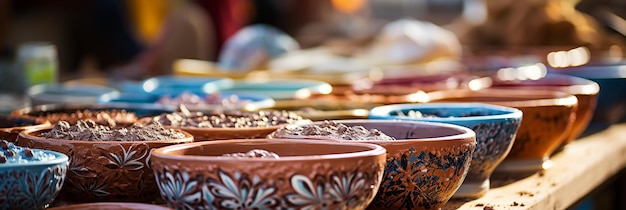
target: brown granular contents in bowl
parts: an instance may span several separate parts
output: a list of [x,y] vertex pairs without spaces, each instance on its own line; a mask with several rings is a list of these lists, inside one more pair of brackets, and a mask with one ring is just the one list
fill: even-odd
[[275,138],[288,138],[298,136],[308,138],[315,138],[317,137],[325,139],[342,140],[381,140],[385,141],[390,140],[397,140],[393,137],[389,136],[382,132],[376,129],[369,130],[362,126],[353,126],[351,127],[341,123],[337,123],[333,121],[325,121],[318,124],[313,124],[297,126],[286,126],[277,130],[269,135]]
[[103,110],[99,111],[85,110],[77,110],[73,112],[69,112],[61,113],[62,112],[45,113],[42,115],[37,117],[37,121],[41,122],[48,121],[53,124],[54,124],[60,121],[66,121],[72,124],[76,124],[80,120],[91,120],[100,125],[104,125],[114,127],[119,124],[124,125],[128,125],[133,123],[137,121],[137,117],[135,113],[122,110],[115,109],[113,110]]
[[291,111],[265,111],[253,112],[229,111],[207,114],[200,112],[186,112],[182,111],[173,113],[160,115],[153,118],[153,121],[157,121],[163,125],[178,127],[216,128],[239,128],[262,127],[266,127],[284,124],[291,124],[302,121],[309,121]]
[[254,149],[244,153],[233,153],[221,155],[227,157],[247,158],[263,158],[278,159],[279,157],[279,155],[273,152],[261,149]]
[[50,131],[41,133],[37,136],[41,137],[54,139],[71,140],[104,141],[153,141],[177,139],[182,139],[186,137],[183,133],[170,129],[165,128],[157,122],[152,122],[146,125],[144,125],[137,123],[131,125],[131,126],[119,128],[109,126],[99,125],[91,120],[80,120],[75,124],[73,125],[66,121],[59,121]]

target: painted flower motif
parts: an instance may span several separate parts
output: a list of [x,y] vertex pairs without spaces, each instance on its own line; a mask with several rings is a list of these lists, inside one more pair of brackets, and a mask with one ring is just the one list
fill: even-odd
[[234,177],[232,177],[224,171],[218,170],[218,176],[219,180],[209,179],[207,181],[208,189],[209,191],[215,199],[213,203],[221,209],[273,209],[280,204],[276,197],[277,187],[271,185],[269,186],[263,182],[260,181],[258,177],[253,177],[252,181],[247,174],[234,173]]
[[323,177],[317,176],[312,182],[307,176],[297,174],[291,177],[290,181],[292,188],[295,192],[290,194],[286,195],[286,201],[293,205],[298,206],[302,209],[326,209],[334,202],[330,194],[326,193],[326,188],[325,184],[326,182]]
[[69,161],[69,167],[68,171],[72,173],[67,176],[72,176],[73,175],[78,177],[91,178],[98,176],[96,170],[86,167],[85,168],[85,163],[86,163],[88,159],[83,157],[84,158],[81,158],[81,154],[75,154],[74,150],[70,149],[68,153]]
[[186,171],[182,171],[174,170],[174,173],[170,173],[167,168],[162,172],[158,172],[159,185],[158,185],[163,199],[168,201],[172,208],[179,209],[193,209],[201,203],[202,198],[201,191],[198,190],[199,186],[197,177],[190,177]]
[[104,166],[110,169],[123,169],[133,171],[140,170],[144,168],[144,164],[141,160],[147,156],[148,152],[147,148],[148,148],[147,144],[144,143],[140,144],[135,144],[131,145],[128,149],[124,148],[121,144],[117,144],[120,148],[121,153],[114,153],[112,152],[105,156],[107,160]]
[[61,167],[50,168],[41,172],[40,174],[26,173],[24,178],[26,185],[20,185],[20,191],[15,196],[17,197],[16,201],[20,203],[20,206],[27,207],[42,207],[50,203],[55,198],[57,193],[59,192],[63,182],[63,175],[66,170],[66,165]]
[[67,182],[68,186],[73,186],[67,188],[71,189],[71,192],[72,195],[88,195],[96,197],[100,197],[109,196],[111,193],[105,190],[107,188],[109,180],[104,180],[100,183],[96,182],[92,182],[88,183],[85,185],[83,185],[79,183],[74,183],[72,179],[67,179]]
[[359,193],[368,192],[369,184],[369,176],[360,172],[355,171],[351,173],[343,172],[339,174],[335,174],[331,175],[331,187],[329,188],[329,192],[335,201],[339,202],[343,204],[342,206],[355,207],[359,205],[363,202],[361,198],[366,198],[370,196],[360,196]]

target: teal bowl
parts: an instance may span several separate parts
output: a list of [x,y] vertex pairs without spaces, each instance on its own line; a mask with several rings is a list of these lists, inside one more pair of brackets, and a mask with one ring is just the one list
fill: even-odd
[[13,157],[7,157],[5,163],[0,163],[0,210],[9,209],[13,210],[18,209],[44,209],[50,206],[59,193],[63,185],[65,179],[69,161],[68,156],[61,153],[46,150],[30,149],[35,157],[42,157],[37,159],[28,158],[24,154],[24,148],[14,145],[3,140],[0,141],[7,146],[8,150],[0,148],[0,153],[6,154],[6,151],[14,151],[16,155]]
[[389,119],[411,121],[436,122],[453,124],[471,128],[476,134],[476,138],[477,144],[472,156],[471,165],[466,178],[461,186],[453,196],[456,198],[478,198],[485,194],[489,189],[490,183],[489,178],[498,165],[503,161],[511,149],[522,119],[522,111],[512,108],[501,106],[477,103],[427,103],[425,104],[400,104],[381,106],[371,109],[368,117],[371,119]]

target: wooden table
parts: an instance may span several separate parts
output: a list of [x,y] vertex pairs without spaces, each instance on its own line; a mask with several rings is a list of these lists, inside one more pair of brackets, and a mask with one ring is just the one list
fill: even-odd
[[542,209],[564,209],[574,204],[626,167],[626,124],[618,124],[612,126],[608,129],[580,139],[572,143],[551,158],[554,164],[550,169],[530,174],[519,174],[515,175],[495,174],[491,180],[491,189],[485,196],[475,200],[451,200],[441,209]]

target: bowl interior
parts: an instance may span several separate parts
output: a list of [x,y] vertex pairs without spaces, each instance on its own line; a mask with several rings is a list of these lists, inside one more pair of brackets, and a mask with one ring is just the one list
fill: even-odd
[[491,105],[474,103],[466,104],[442,103],[431,103],[429,104],[405,104],[381,106],[375,108],[370,111],[370,117],[379,118],[402,119],[418,119],[423,118],[434,121],[452,121],[473,120],[495,118],[513,117],[511,114],[517,113],[521,118],[521,111],[506,107],[495,106]]
[[14,116],[18,116],[23,115],[27,116],[38,117],[45,116],[49,114],[60,113],[74,113],[78,111],[87,110],[96,112],[97,111],[101,111],[124,110],[134,113],[138,118],[158,115],[164,113],[170,113],[176,110],[172,108],[166,107],[165,106],[153,105],[136,104],[116,103],[118,104],[98,105],[65,105],[55,104],[41,105],[33,107],[29,107],[18,110],[12,114]]
[[[236,153],[244,153],[254,149],[263,149],[278,154],[281,158],[290,157],[324,158],[330,155],[346,155],[350,154],[354,155],[370,151],[380,150],[380,147],[372,144],[342,144],[337,142],[323,141],[315,141],[284,139],[275,139],[245,140],[241,139],[239,140],[219,140],[213,141],[192,143],[183,145],[175,145],[166,147],[154,152],[156,154],[184,156],[218,157],[225,154]],[[229,157],[222,157],[220,158],[233,159]]]

